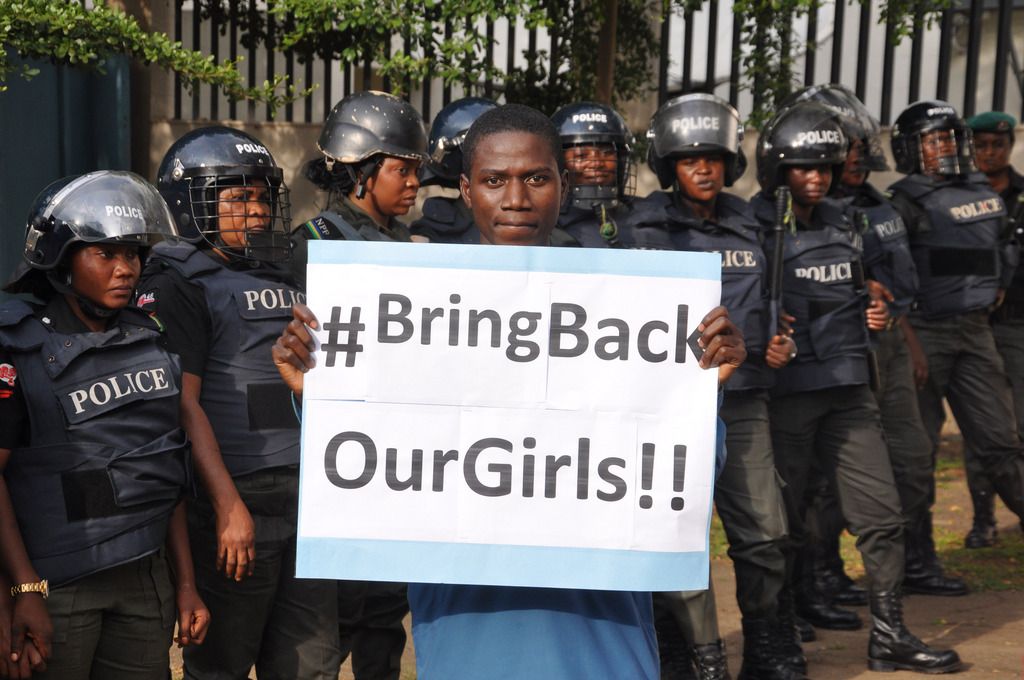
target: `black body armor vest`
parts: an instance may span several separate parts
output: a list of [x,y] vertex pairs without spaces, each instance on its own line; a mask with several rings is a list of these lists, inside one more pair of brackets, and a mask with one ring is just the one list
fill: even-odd
[[862,232],[864,253],[864,263],[868,277],[878,281],[887,287],[894,296],[894,300],[888,304],[892,317],[903,316],[910,310],[918,290],[919,282],[907,231],[902,217],[883,194],[874,187],[866,183],[849,198],[852,209],[862,214],[866,220],[865,228]]
[[916,173],[896,182],[891,188],[899,206],[901,201],[915,207],[915,216],[904,215],[910,234],[911,247],[920,280],[917,308],[926,319],[935,319],[987,308],[995,302],[1004,272],[1003,238],[1006,227],[1007,210],[1001,198],[985,184],[978,183],[973,175],[963,182],[937,182]]
[[17,301],[0,308],[0,346],[9,352],[17,369],[30,421],[29,444],[13,450],[4,473],[26,549],[36,571],[55,586],[152,554],[164,545],[170,516],[191,479],[187,438],[179,423],[181,370],[179,360],[156,344],[159,334],[152,319],[132,306],[121,311],[113,328],[99,333],[60,333],[33,315],[31,306]]
[[716,252],[722,255],[722,301],[734,323],[742,330],[749,357],[726,384],[725,389],[731,391],[771,388],[775,373],[764,364],[764,356],[770,336],[767,288],[767,261],[757,232],[758,224],[746,202],[729,194],[719,194],[716,200],[717,220],[714,224],[683,213],[669,192],[656,192],[636,203],[628,227],[635,247],[641,249],[662,249],[695,252]]
[[[798,348],[798,356],[778,373],[775,392],[781,394],[814,390],[845,385],[868,384],[870,380],[868,365],[869,340],[864,312],[868,301],[864,280],[861,239],[845,213],[847,207],[826,199],[814,209],[812,226],[784,234],[783,309],[795,318],[793,338]],[[757,215],[767,230],[775,221],[775,204],[759,194],[751,201]],[[765,248],[771,250],[773,236],[769,234]]]
[[287,282],[290,278],[283,269],[265,265],[253,270],[236,271],[224,266],[188,244],[172,245],[161,243],[152,250],[150,265],[171,268],[202,289],[208,307],[212,331],[212,339],[203,378],[200,403],[213,428],[227,469],[235,477],[263,469],[299,464],[298,424],[294,415],[290,392],[281,379],[271,357],[271,348],[292,316],[292,304],[305,302],[305,295]]

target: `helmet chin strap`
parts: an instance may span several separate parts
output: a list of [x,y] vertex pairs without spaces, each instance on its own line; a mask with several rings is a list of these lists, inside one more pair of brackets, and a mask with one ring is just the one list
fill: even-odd
[[47,274],[47,278],[53,288],[59,293],[72,296],[83,313],[91,319],[99,321],[106,321],[118,313],[119,309],[114,309],[95,303],[81,295],[75,290],[71,281],[71,270],[49,270]]

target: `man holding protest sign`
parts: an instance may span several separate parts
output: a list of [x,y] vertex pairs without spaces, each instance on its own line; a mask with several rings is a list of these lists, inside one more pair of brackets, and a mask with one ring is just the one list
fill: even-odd
[[[416,584],[409,589],[421,678],[516,677],[658,677],[658,664],[650,596],[643,592],[477,585]],[[471,128],[464,145],[465,161],[460,190],[480,230],[482,244],[546,246],[566,193],[559,138],[550,121],[539,112],[524,106],[506,105],[483,114]],[[297,394],[302,392],[304,373],[314,366],[312,337],[307,329],[320,326],[308,308],[296,306],[293,319],[274,348],[274,359],[286,382]],[[716,308],[703,319],[692,337],[703,350],[699,367],[738,366],[746,355],[743,339],[723,308]]]

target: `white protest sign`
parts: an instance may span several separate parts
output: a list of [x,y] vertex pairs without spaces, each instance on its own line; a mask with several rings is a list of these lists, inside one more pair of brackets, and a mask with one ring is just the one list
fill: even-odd
[[699,369],[698,323],[720,300],[718,255],[668,252],[337,242],[312,242],[307,276],[310,305],[319,320],[317,367],[305,376],[297,574],[305,577],[635,590],[693,589],[707,587],[708,538],[716,430],[717,371]]

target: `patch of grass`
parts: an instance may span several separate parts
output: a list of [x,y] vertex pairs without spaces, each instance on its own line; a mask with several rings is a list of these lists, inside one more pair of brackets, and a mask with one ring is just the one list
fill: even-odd
[[711,559],[728,559],[727,552],[729,545],[722,523],[716,512],[713,514],[710,532],[709,549]]

